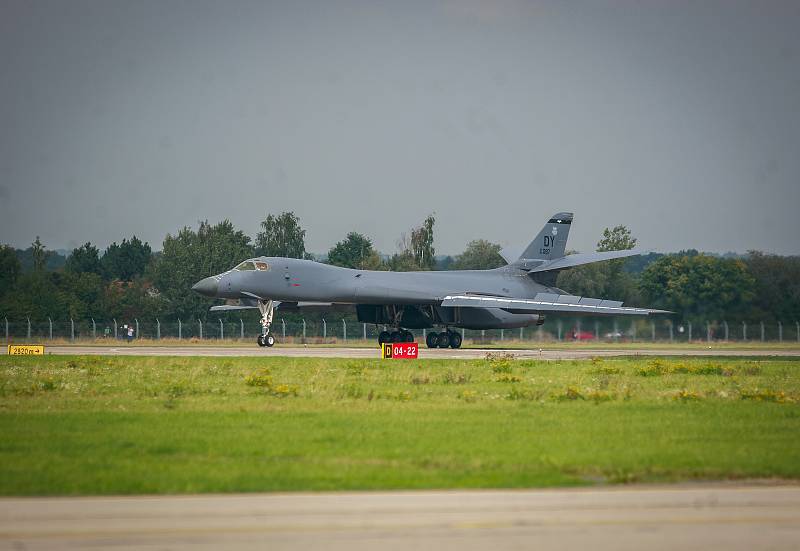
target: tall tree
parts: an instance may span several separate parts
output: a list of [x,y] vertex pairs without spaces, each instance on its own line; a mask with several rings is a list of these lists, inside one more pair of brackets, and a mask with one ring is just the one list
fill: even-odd
[[421,268],[427,270],[432,270],[435,266],[435,251],[433,243],[434,239],[433,226],[434,228],[435,220],[433,213],[425,219],[420,227],[411,229],[410,250],[416,264]]
[[381,265],[381,260],[370,239],[356,232],[350,232],[343,241],[338,242],[330,250],[328,254],[328,263],[333,265],[358,269],[379,269]]
[[108,279],[117,279],[128,281],[142,275],[151,259],[152,253],[151,247],[147,242],[143,242],[134,235],[130,241],[124,238],[121,244],[113,243],[107,248],[102,258],[103,271]]
[[497,268],[507,264],[500,254],[501,246],[483,239],[479,239],[469,242],[464,252],[457,256],[450,268],[459,270],[472,269],[480,270]]
[[277,216],[270,214],[261,224],[262,231],[256,235],[255,250],[256,255],[296,258],[306,258],[306,253],[304,241],[306,231],[300,227],[299,218],[292,212],[284,212]]
[[174,236],[168,234],[163,243],[163,250],[152,271],[154,284],[167,303],[167,309],[184,320],[194,317],[206,318],[210,301],[190,291],[192,285],[203,278],[228,270],[243,260],[253,256],[253,249],[250,243],[250,238],[240,230],[236,230],[230,221],[226,220],[212,226],[208,221],[201,222],[197,232],[186,226]]
[[21,272],[21,264],[14,249],[10,246],[3,244],[0,248],[0,296],[9,291],[17,280]]
[[83,245],[74,249],[67,259],[65,266],[65,271],[76,273],[92,273],[100,275],[103,273],[103,269],[98,248],[88,242]]
[[800,320],[800,256],[781,256],[755,251],[750,251],[744,261],[749,272],[755,280],[754,298],[752,302],[751,317],[766,320],[770,319],[778,321],[788,322]]
[[731,320],[741,319],[745,315],[754,296],[755,281],[742,260],[721,258],[704,254],[692,255],[670,255],[662,257],[649,265],[641,274],[640,283],[641,291],[647,302],[655,307],[674,311],[685,320],[697,322]]
[[38,235],[32,245],[33,270],[39,272],[44,271],[47,258],[47,252]]

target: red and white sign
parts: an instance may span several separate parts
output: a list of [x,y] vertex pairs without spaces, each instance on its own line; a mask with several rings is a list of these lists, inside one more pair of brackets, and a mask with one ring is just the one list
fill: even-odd
[[405,359],[418,359],[418,343],[414,342],[409,343],[384,343],[382,349],[382,358]]

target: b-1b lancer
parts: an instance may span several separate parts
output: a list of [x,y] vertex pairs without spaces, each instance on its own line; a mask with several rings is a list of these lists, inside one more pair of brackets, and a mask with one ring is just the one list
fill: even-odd
[[410,329],[441,328],[427,334],[427,347],[461,347],[462,336],[452,328],[483,329],[516,328],[542,324],[549,313],[567,313],[581,315],[644,315],[667,312],[660,310],[626,307],[619,301],[573,296],[555,287],[557,272],[577,266],[641,254],[635,250],[629,250],[565,255],[565,248],[573,217],[573,213],[558,213],[551,218],[531,243],[518,255],[505,250],[501,253],[508,264],[500,268],[484,270],[398,272],[351,269],[300,259],[275,257],[260,257],[246,260],[230,270],[201,280],[191,288],[206,297],[238,299],[238,303],[211,307],[211,311],[226,311],[256,308],[260,311],[262,331],[258,338],[259,346],[272,346],[276,341],[270,330],[275,310],[295,310],[310,307],[354,306],[360,322],[385,326],[378,336],[378,342],[411,342],[415,339]]

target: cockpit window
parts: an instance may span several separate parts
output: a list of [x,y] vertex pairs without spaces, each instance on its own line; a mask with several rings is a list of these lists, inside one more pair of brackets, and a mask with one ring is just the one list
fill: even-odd
[[269,269],[269,265],[264,262],[258,261],[254,263],[255,267],[256,270],[261,271],[268,271]]
[[235,270],[240,271],[251,271],[257,269],[252,261],[246,261],[244,262],[243,262],[235,268]]

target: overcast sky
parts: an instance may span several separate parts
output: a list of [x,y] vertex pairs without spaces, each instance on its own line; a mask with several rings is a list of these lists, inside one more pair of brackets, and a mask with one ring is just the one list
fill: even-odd
[[102,247],[135,233],[160,250],[164,235],[205,218],[213,222],[226,218],[252,236],[267,213],[295,210],[307,232],[307,250],[323,253],[352,229],[371,237],[380,251],[393,253],[399,235],[435,211],[437,253],[456,254],[472,239],[483,238],[506,245],[526,245],[553,212],[575,212],[569,248],[592,250],[604,226],[627,224],[644,247],[666,252],[690,248],[721,252],[754,249],[800,254],[800,2],[668,1],[567,2],[473,1],[311,2],[0,0],[0,241],[25,248],[38,234],[49,248],[69,248],[90,240]]

